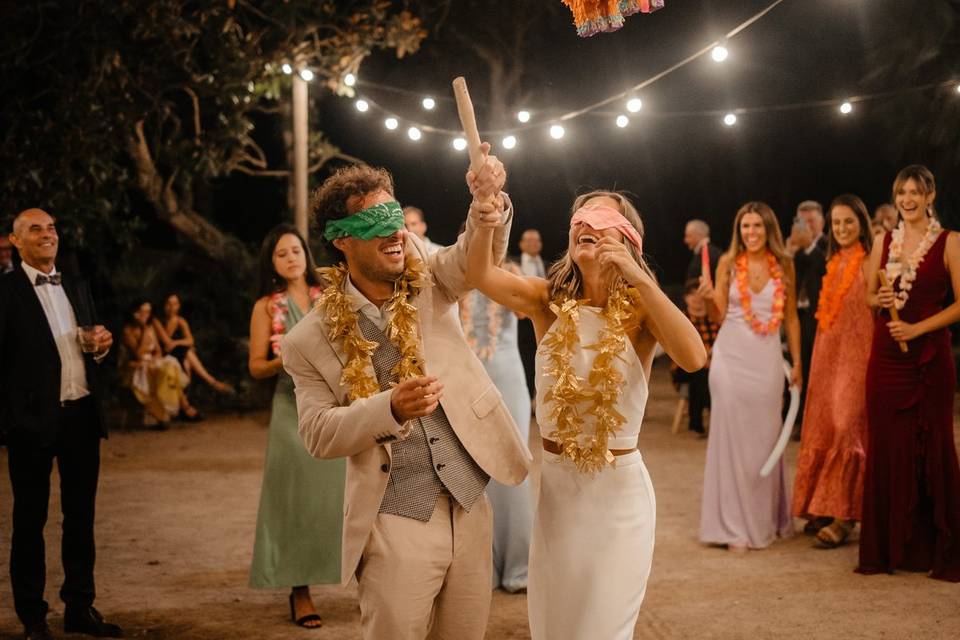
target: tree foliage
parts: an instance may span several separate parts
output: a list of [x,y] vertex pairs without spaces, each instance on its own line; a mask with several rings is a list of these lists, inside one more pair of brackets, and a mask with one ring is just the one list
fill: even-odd
[[[375,49],[392,49],[399,57],[415,50],[426,34],[416,13],[407,3],[384,0],[321,1],[169,0],[103,2],[99,0],[19,2],[0,0],[0,162],[5,167],[0,184],[0,210],[8,215],[27,206],[43,206],[58,214],[76,246],[94,246],[101,252],[128,246],[144,218],[144,207],[206,255],[231,262],[246,250],[209,220],[207,211],[196,211],[194,193],[199,185],[234,172],[282,176],[286,168],[271,167],[253,132],[256,113],[281,109],[290,83],[281,65],[309,66],[328,89],[345,90],[341,79]],[[340,152],[315,134],[311,158],[315,168]]]

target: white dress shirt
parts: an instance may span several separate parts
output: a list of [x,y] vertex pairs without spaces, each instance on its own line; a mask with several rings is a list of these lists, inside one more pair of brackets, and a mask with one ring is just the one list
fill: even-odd
[[389,318],[385,309],[382,310],[372,303],[353,283],[348,274],[344,288],[344,292],[354,312],[362,313],[378,327],[382,332],[386,328]]
[[78,339],[78,326],[73,308],[62,286],[49,283],[39,286],[34,286],[38,275],[50,276],[57,273],[55,266],[49,274],[44,274],[24,262],[20,263],[26,274],[46,316],[61,362],[60,402],[76,400],[90,395],[86,376],[83,356]]
[[533,276],[545,278],[546,276],[543,260],[539,255],[535,256],[531,256],[525,253],[521,253],[521,262],[520,267],[523,274],[527,276]]

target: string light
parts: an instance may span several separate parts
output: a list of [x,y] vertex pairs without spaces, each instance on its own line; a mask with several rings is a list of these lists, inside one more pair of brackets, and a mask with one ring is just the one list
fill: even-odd
[[407,134],[410,140],[415,141],[419,141],[422,136],[420,129],[416,127],[411,127],[407,130]]
[[525,123],[529,122],[531,115],[529,111],[525,110],[520,110],[516,115],[518,122]]
[[467,145],[467,141],[462,137],[458,137],[453,140],[452,144],[455,150],[462,151],[466,149]]
[[288,63],[284,63],[281,68],[284,74],[288,75],[292,75],[293,70],[292,66]]
[[502,146],[506,149],[512,149],[516,147],[517,143],[517,139],[514,135],[509,135],[504,137],[502,141]]
[[625,128],[629,123],[629,118],[625,115],[617,115],[616,122],[616,126],[620,128]]
[[561,139],[565,135],[565,131],[564,127],[558,124],[555,124],[550,127],[549,132],[550,136],[554,139],[557,140]]
[[314,74],[309,68],[305,68],[298,71],[299,75],[304,81],[309,82],[314,79]]
[[369,105],[367,101],[362,99],[358,99],[355,103],[355,106],[358,111],[362,113],[368,111]]
[[425,97],[422,101],[422,105],[424,109],[429,110],[433,110],[436,105],[436,101],[431,97]]
[[723,123],[727,126],[733,126],[737,121],[737,116],[732,113],[727,113],[723,119]]
[[960,93],[960,84],[957,84],[956,89],[957,93]]
[[711,56],[714,61],[719,63],[723,62],[728,58],[729,52],[727,48],[723,45],[718,45],[713,48],[711,52]]
[[357,79],[354,73],[347,73],[343,78],[343,82],[346,86],[351,87],[355,86]]
[[396,117],[387,117],[384,122],[385,127],[389,130],[394,130],[398,128],[399,123]]
[[643,105],[641,98],[633,98],[627,101],[626,106],[627,110],[632,113],[637,113],[642,109]]
[[853,109],[852,103],[845,101],[840,105],[839,110],[844,115],[851,113]]

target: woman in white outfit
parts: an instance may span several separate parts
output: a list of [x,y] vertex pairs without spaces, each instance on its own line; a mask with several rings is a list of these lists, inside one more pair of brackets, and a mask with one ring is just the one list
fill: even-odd
[[660,289],[642,258],[642,221],[632,204],[620,193],[599,191],[580,196],[574,201],[567,254],[551,268],[547,279],[519,276],[493,265],[491,250],[492,227],[500,223],[497,205],[473,204],[471,213],[482,227],[469,247],[467,279],[489,298],[532,319],[538,341],[536,386],[537,414],[544,449],[540,491],[534,525],[529,571],[528,608],[533,640],[615,640],[632,638],[651,566],[654,543],[655,499],[650,479],[636,445],[648,394],[648,382],[655,346],[659,342],[678,365],[691,372],[704,366],[707,357],[697,330]]

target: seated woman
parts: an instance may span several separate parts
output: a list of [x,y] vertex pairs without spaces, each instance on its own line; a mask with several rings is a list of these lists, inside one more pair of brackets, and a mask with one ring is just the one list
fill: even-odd
[[180,315],[181,302],[177,294],[173,293],[166,296],[163,303],[163,318],[154,317],[152,321],[153,328],[163,347],[163,352],[177,358],[188,377],[192,377],[194,372],[205,382],[218,392],[229,394],[235,393],[233,387],[218,380],[208,372],[200,360],[195,348],[195,342],[189,324],[185,318]]
[[164,356],[151,322],[152,308],[150,302],[139,300],[129,308],[122,333],[123,343],[121,367],[126,385],[130,387],[136,398],[146,409],[151,428],[159,430],[167,429],[170,418],[181,413],[189,422],[202,419],[201,413],[191,406],[183,390],[187,386],[189,379],[178,361],[172,356]]

